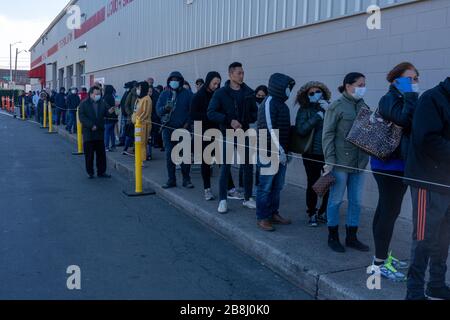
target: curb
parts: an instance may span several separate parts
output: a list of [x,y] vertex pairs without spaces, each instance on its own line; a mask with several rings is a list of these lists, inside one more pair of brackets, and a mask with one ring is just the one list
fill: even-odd
[[[279,275],[308,293],[318,300],[362,300],[363,298],[353,293],[347,288],[331,279],[325,274],[320,274],[315,270],[307,268],[305,263],[298,259],[294,260],[286,254],[264,242],[252,238],[241,229],[227,222],[220,219],[215,215],[169,190],[162,189],[159,183],[150,179],[143,177],[144,186],[152,188],[157,195],[199,222],[208,227],[236,246],[246,254],[249,255]],[[128,179],[134,177],[134,168],[113,159],[107,154],[108,165],[122,176]],[[76,144],[76,137],[69,135],[64,129],[56,128],[58,134]]]

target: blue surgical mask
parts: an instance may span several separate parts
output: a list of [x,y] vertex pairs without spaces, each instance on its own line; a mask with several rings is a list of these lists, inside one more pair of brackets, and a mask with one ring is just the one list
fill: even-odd
[[290,87],[286,88],[286,92],[285,92],[287,97],[289,98],[290,97],[292,92],[290,88],[288,88]]
[[365,87],[356,87],[355,90],[354,96],[355,98],[360,99],[364,98],[364,97],[367,92],[367,88]]
[[96,102],[100,101],[101,97],[101,95],[96,95],[94,99],[95,103]]
[[322,93],[315,93],[314,96],[309,96],[309,99],[311,103],[316,103],[320,101],[322,99],[323,95]]
[[177,90],[180,86],[180,82],[178,81],[170,81],[169,85],[173,90]]

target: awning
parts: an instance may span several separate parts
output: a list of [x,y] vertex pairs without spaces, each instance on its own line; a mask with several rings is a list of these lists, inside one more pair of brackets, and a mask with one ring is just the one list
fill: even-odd
[[40,79],[40,83],[43,85],[45,85],[46,81],[46,65],[44,64],[41,65],[29,71],[28,75],[30,79],[31,78]]

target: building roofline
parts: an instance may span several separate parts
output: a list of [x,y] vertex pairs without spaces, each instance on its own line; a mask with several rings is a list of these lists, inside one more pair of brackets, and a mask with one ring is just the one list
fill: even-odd
[[29,50],[31,52],[39,43],[44,36],[50,32],[53,28],[61,19],[63,17],[66,15],[66,12],[68,8],[78,2],[78,0],[69,0],[68,4],[62,9],[62,10],[54,19],[50,24],[39,37],[31,47]]

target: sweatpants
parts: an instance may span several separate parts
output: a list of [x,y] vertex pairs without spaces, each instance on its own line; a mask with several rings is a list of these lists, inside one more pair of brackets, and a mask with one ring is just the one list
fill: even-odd
[[414,228],[413,237],[413,242],[411,256],[411,266],[409,270],[407,286],[409,299],[420,298],[424,296],[425,277],[425,273],[428,267],[430,275],[428,287],[433,288],[440,288],[445,286],[445,281],[447,269],[447,261],[450,242],[450,195],[442,194],[421,188],[413,187],[411,189],[413,205],[413,224]]

